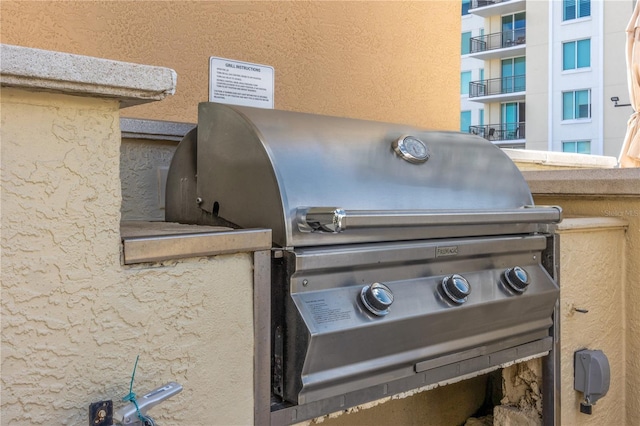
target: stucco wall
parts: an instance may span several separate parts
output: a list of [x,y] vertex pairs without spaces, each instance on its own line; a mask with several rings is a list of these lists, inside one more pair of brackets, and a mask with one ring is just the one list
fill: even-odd
[[124,116],[188,122],[197,121],[197,102],[208,100],[208,58],[216,56],[270,65],[275,68],[275,107],[281,109],[404,123],[439,129],[457,130],[459,126],[459,78],[453,78],[459,71],[460,3],[454,1],[403,2],[189,2],[98,2],[92,1],[50,2],[5,1],[1,3],[3,43],[48,49],[138,63],[166,66],[176,70],[179,76],[176,96],[163,102],[126,109]]
[[[624,224],[599,227],[597,218],[588,220],[597,228],[582,227],[560,230],[561,300],[560,308],[561,334],[561,392],[562,398],[561,425],[611,425],[638,424],[633,422],[626,422],[626,414],[624,409],[629,401],[626,397],[625,383],[627,378],[625,371],[625,334],[624,285],[625,229]],[[610,366],[611,384],[608,394],[594,405],[592,415],[581,414],[578,407],[584,395],[574,390],[574,352],[585,348],[602,350],[608,358]],[[587,309],[588,313],[580,313],[575,309]]]
[[[588,314],[570,313],[570,306],[563,303],[562,332],[563,340],[568,332],[573,332],[563,346],[570,343],[572,351],[583,345],[596,349],[600,346],[611,348],[605,351],[612,362],[612,381],[622,358],[624,372],[611,387],[624,385],[624,399],[615,398],[613,393],[602,399],[594,409],[594,414],[613,403],[611,415],[618,419],[618,412],[625,412],[627,425],[640,424],[640,372],[640,333],[640,311],[637,304],[640,299],[640,199],[636,196],[618,196],[611,194],[580,196],[547,196],[535,194],[535,204],[561,205],[566,216],[609,217],[624,219],[628,222],[627,232],[616,231],[619,241],[624,238],[625,250],[621,251],[620,242],[615,242],[611,231],[606,234],[588,234],[590,241],[578,235],[563,234],[563,247],[567,247],[571,240],[576,247],[575,252],[571,253],[562,248],[562,262],[575,264],[574,269],[562,273],[562,299],[575,305],[584,304],[591,310]],[[573,370],[566,360],[563,366],[563,398],[572,398],[573,392],[566,385],[572,376]],[[587,421],[585,416],[577,418],[575,413],[565,408],[563,403],[563,419],[569,421]],[[621,285],[622,295],[618,295],[616,279],[620,275],[616,268],[609,267],[616,262],[621,262],[623,266]],[[583,268],[587,271],[593,284],[585,289],[581,280]],[[637,179],[628,181],[637,190],[640,180],[640,174]],[[601,424],[613,424],[607,417],[599,417]],[[620,355],[618,347],[619,341],[624,342],[624,351]],[[565,292],[565,287],[571,288],[573,282],[573,292]],[[573,406],[574,401],[569,399],[568,403]],[[616,326],[619,317],[621,323]]]
[[140,355],[134,390],[140,395],[173,379],[184,385],[184,391],[150,413],[167,424],[250,424],[253,420],[253,325],[252,262],[249,253],[125,267],[121,266],[119,161],[120,155],[119,102],[2,88],[1,98],[2,182],[1,203],[2,321],[1,424],[6,425],[59,424],[86,424],[89,402],[112,398],[117,408],[123,404],[118,399],[127,394],[135,356]]

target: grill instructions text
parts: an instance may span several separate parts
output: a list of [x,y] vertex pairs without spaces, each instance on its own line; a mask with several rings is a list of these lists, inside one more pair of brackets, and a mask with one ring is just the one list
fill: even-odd
[[351,298],[345,298],[340,296],[332,297],[321,296],[311,293],[302,293],[293,296],[294,300],[300,309],[301,314],[307,319],[312,321],[313,325],[320,330],[325,330],[332,329],[344,321],[349,321],[353,320],[353,308]]
[[234,105],[274,109],[274,67],[215,57],[210,57],[209,101]]

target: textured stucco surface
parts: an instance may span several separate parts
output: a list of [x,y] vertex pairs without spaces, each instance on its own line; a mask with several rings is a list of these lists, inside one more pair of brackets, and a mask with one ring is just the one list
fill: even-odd
[[[625,425],[638,424],[628,419],[624,408],[629,401],[627,397],[626,353],[625,314],[625,267],[627,222],[623,220],[613,220],[609,217],[566,218],[558,231],[560,239],[560,319],[561,425]],[[541,417],[543,409],[540,389],[542,385],[541,360],[534,360],[503,369],[503,406],[495,408],[494,425],[530,425],[542,424]],[[601,349],[609,359],[611,370],[611,384],[608,394],[594,406],[592,416],[579,413],[579,406],[583,395],[573,389],[574,367],[574,351],[585,349]],[[577,313],[576,309],[589,311],[585,313]],[[564,200],[555,200],[554,204],[559,204]]]
[[[623,288],[625,243],[624,228],[601,230],[593,229],[560,231],[561,257],[561,300],[560,309],[561,331],[561,353],[562,425],[573,425],[634,424],[625,422],[625,411],[619,408],[625,407],[625,370],[624,295]],[[578,408],[583,394],[573,390],[574,352],[585,348],[602,350],[610,362],[611,384],[608,394],[596,403],[591,416],[580,413]],[[587,309],[588,313],[579,313],[574,309]]]
[[117,408],[122,405],[120,398],[127,394],[135,356],[140,355],[134,390],[141,394],[173,379],[184,385],[184,391],[151,412],[163,424],[251,424],[253,417],[253,387],[252,262],[249,253],[125,267],[120,263],[120,137],[117,102],[2,88],[1,109],[2,170],[1,175],[2,348],[1,395],[1,425],[86,424],[89,402],[112,398]]
[[177,146],[176,142],[167,142],[136,139],[123,139],[121,145],[120,176],[122,184],[122,220],[164,220],[165,210],[161,201],[161,190],[165,190],[161,181],[167,177],[161,173],[162,168],[168,169],[174,152]]
[[167,67],[177,71],[178,83],[176,95],[162,102],[128,109],[123,113],[130,117],[192,122],[197,120],[197,102],[208,100],[208,62],[210,55],[273,66],[275,70],[275,107],[281,109],[404,123],[438,129],[456,130],[459,125],[459,89],[460,3],[455,1],[389,2],[244,2],[209,1],[135,2],[58,1],[36,2],[3,0],[0,4],[2,15],[2,38],[4,43]]
[[520,424],[527,425],[542,425],[542,417],[543,413],[541,388],[542,384],[542,358],[536,359],[513,365],[502,370],[502,391],[503,397],[499,406],[494,407],[494,426],[507,426]]
[[[571,197],[536,195],[535,204],[553,204],[562,206],[565,216],[615,217],[626,220],[629,224],[626,231],[586,232],[564,232],[561,237],[563,266],[561,274],[562,290],[562,339],[568,336],[563,345],[563,396],[576,393],[567,386],[573,371],[572,362],[567,357],[582,345],[595,349],[604,349],[612,366],[612,387],[607,396],[597,403],[594,412],[600,420],[600,424],[614,424],[606,417],[599,417],[599,412],[610,412],[612,420],[624,416],[625,424],[632,425],[640,424],[640,354],[640,310],[637,305],[640,298],[640,199],[635,196],[622,197],[603,194],[601,196]],[[563,404],[563,420],[565,415],[578,416],[572,397],[565,397]],[[582,424],[588,420],[584,416],[566,418],[567,424]],[[572,313],[571,307],[582,308],[591,310],[588,314]],[[616,398],[615,388],[624,385],[623,395]],[[589,286],[585,285],[583,269],[587,274]],[[566,246],[576,247],[576,250],[567,251]],[[615,265],[620,263],[622,272]],[[640,185],[639,181],[628,184]],[[614,377],[614,372],[623,376]],[[565,408],[565,404],[569,404],[571,408]],[[620,344],[624,345],[621,353]]]

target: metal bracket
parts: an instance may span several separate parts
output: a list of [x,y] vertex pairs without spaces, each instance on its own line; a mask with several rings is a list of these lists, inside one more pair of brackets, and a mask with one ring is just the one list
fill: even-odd
[[89,409],[89,426],[112,426],[113,422],[113,403],[111,399],[106,401],[101,401],[90,404]]

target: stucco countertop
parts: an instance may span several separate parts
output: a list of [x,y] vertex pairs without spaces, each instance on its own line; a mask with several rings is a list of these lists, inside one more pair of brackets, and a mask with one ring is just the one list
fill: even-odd
[[535,195],[589,196],[623,196],[636,197],[640,195],[640,168],[630,168],[618,169],[596,169],[524,171],[523,176],[531,188],[531,192]]
[[175,93],[177,74],[173,69],[111,60],[67,53],[4,44],[0,44],[0,85],[3,86],[89,97],[119,99],[121,108],[161,100]]
[[124,263],[129,264],[154,262],[191,257],[207,256],[243,252],[251,252],[271,249],[271,229],[235,229],[223,227],[191,225],[163,222],[131,221],[123,221],[120,227],[120,231],[123,244]]

